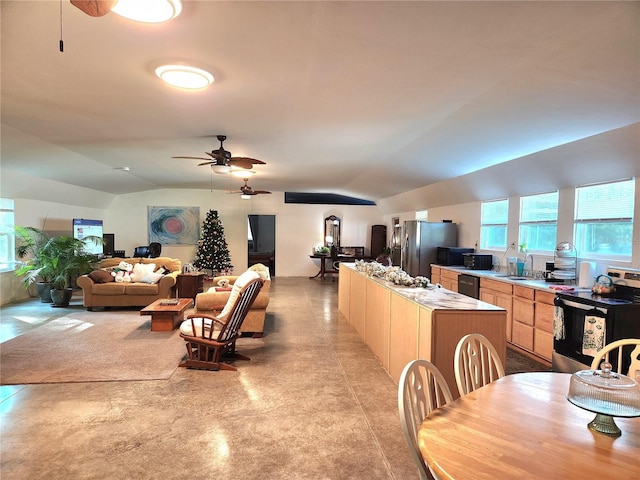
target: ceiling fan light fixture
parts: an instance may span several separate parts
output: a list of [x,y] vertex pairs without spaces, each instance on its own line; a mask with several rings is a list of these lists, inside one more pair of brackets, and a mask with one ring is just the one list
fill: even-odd
[[252,170],[241,168],[243,169],[232,169],[230,173],[234,176],[242,179],[246,178],[255,174],[256,172]]
[[182,5],[180,0],[119,0],[113,7],[111,11],[121,16],[134,21],[148,23],[160,23],[168,21],[178,16],[182,10]]
[[227,165],[212,165],[212,169],[214,173],[219,174],[226,174],[230,172],[231,171],[231,167]]
[[247,200],[251,199],[252,195],[245,194],[241,194],[241,199],[246,200]]
[[172,86],[185,89],[201,89],[207,87],[214,81],[214,77],[210,73],[198,68],[194,67],[179,65],[164,65],[156,68],[155,72],[158,77],[166,83]]

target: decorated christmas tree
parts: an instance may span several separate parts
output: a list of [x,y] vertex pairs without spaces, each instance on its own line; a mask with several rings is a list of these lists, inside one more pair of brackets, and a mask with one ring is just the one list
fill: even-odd
[[224,228],[216,210],[210,210],[207,214],[202,226],[202,235],[198,243],[194,266],[200,269],[210,269],[213,276],[218,273],[227,274],[231,273],[233,267],[230,262],[230,256],[228,246],[225,239],[224,232]]

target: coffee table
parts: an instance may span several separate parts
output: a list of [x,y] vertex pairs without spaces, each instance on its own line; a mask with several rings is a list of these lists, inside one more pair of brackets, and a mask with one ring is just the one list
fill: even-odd
[[[186,309],[192,306],[193,302],[192,298],[179,298],[177,299],[160,299],[145,307],[140,311],[140,315],[151,315],[151,331],[171,331],[177,327],[184,319],[184,313]],[[169,302],[177,302],[174,304],[162,305]]]

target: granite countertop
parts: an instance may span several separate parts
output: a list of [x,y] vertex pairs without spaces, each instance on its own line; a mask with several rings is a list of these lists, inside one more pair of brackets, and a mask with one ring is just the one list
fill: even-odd
[[362,272],[358,271],[353,263],[342,263],[341,268],[345,266],[364,276],[374,282],[430,310],[446,309],[451,310],[463,310],[467,311],[471,310],[488,311],[504,311],[504,309],[482,301],[469,297],[465,295],[432,285],[426,288],[400,286],[381,278],[367,276]]
[[[489,278],[495,280],[500,281],[514,285],[518,285],[554,293],[559,293],[550,287],[558,285],[565,285],[558,283],[549,283],[542,279],[529,278],[529,277],[523,280],[519,280],[509,277],[505,273],[492,270],[474,270],[459,266],[442,266],[438,265],[441,269],[453,271],[483,278]],[[591,288],[579,288],[575,285],[569,285],[575,289],[573,291],[561,293],[572,293],[591,292]]]

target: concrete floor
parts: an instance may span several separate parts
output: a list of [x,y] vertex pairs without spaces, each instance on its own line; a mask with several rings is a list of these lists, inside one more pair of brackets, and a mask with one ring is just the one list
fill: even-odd
[[[1,455],[1,479],[187,479],[418,479],[400,427],[397,406],[397,387],[354,331],[337,312],[337,281],[301,278],[273,278],[271,298],[263,340],[240,339],[237,349],[242,352],[242,342],[252,342],[251,362],[238,362],[239,372],[211,372],[177,368],[171,378],[165,381],[46,384],[0,387]],[[53,308],[36,300],[3,307],[0,316],[0,339],[4,341],[72,311],[84,310],[76,296],[69,310]]]
[[[339,316],[337,308],[337,282],[294,278],[273,278],[265,335],[259,348],[251,348],[251,363],[238,362],[239,372],[211,372],[178,368],[167,381],[47,384],[1,387],[1,479],[72,479],[104,478],[123,479],[209,479],[226,478],[249,479],[418,479],[401,430],[397,411],[396,386],[352,329]],[[0,333],[3,341],[69,312],[34,300],[2,308]],[[81,302],[75,301],[69,309],[82,310]]]

